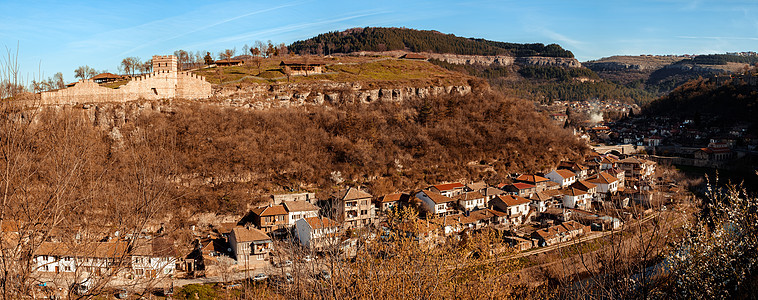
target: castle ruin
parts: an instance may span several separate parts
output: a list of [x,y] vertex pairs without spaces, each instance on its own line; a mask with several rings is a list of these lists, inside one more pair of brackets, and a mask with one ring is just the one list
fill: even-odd
[[210,97],[212,93],[211,85],[204,77],[187,72],[179,72],[177,66],[177,57],[172,55],[162,56],[156,55],[152,57],[153,72],[133,78],[127,84],[114,88],[100,86],[91,79],[81,80],[72,87],[58,90],[41,93],[40,105],[55,104],[75,104],[95,102],[124,102],[142,99],[147,100],[152,100],[176,98],[189,99],[202,99]]

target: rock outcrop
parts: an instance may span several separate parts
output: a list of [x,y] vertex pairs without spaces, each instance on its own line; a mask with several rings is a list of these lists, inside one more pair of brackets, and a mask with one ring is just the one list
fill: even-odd
[[447,62],[452,64],[471,65],[498,66],[507,66],[516,64],[525,65],[551,66],[572,67],[578,68],[582,66],[580,62],[574,58],[546,57],[521,57],[505,56],[501,55],[495,56],[463,55],[452,54],[424,53],[427,57]]

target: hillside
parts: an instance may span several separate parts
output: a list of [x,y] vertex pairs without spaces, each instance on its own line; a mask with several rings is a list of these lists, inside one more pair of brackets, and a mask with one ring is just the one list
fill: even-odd
[[758,56],[742,55],[712,54],[714,55],[699,55],[694,57],[673,55],[659,56],[650,55],[630,56],[614,56],[581,63],[586,67],[596,72],[603,79],[623,85],[629,88],[644,90],[659,96],[666,94],[687,81],[701,77],[707,77],[727,72],[731,73],[743,71],[745,67],[758,62]]
[[[749,75],[726,80],[722,82],[712,79],[700,79],[692,80],[680,86],[669,94],[653,102],[643,110],[644,114],[656,116],[667,116],[683,120],[687,119],[694,120],[697,126],[702,128],[713,127],[728,127],[738,125],[746,125],[749,131],[753,133],[758,133],[758,124],[755,117],[758,113],[758,87],[755,83],[755,74],[751,80]],[[755,69],[749,72],[756,73]]]
[[518,56],[573,57],[573,53],[555,44],[546,45],[539,43],[525,44],[509,43],[459,37],[451,34],[445,34],[435,31],[431,31],[402,28],[387,28],[368,27],[348,29],[344,31],[324,33],[310,39],[295,42],[288,46],[289,50],[295,53],[321,54],[346,53],[362,51],[377,51],[408,50],[414,52],[425,52],[470,55],[503,55]]

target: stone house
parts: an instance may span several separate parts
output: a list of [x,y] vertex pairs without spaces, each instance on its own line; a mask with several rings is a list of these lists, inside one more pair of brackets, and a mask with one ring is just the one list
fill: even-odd
[[558,243],[568,241],[579,236],[590,232],[590,228],[575,221],[568,221],[558,225],[557,225],[535,231],[532,235],[533,238],[537,239],[540,246],[548,246],[558,244]]
[[596,185],[597,185],[597,192],[602,193],[616,192],[619,186],[619,182],[617,178],[611,175],[606,172],[601,172],[596,176],[587,180],[587,181]]
[[156,278],[170,276],[175,273],[177,262],[177,253],[173,240],[162,237],[158,237],[150,240],[144,243],[138,244],[134,247],[131,258],[131,265],[134,275],[139,277]]
[[375,218],[375,207],[372,203],[373,195],[352,187],[338,191],[332,194],[328,203],[331,214],[337,222],[341,222],[346,228],[355,228],[367,226],[373,223]]
[[580,180],[586,178],[588,174],[588,168],[585,166],[575,162],[567,161],[561,161],[558,166],[557,169],[569,170],[575,174],[577,178],[577,180]]
[[535,192],[540,192],[546,190],[548,186],[549,179],[538,175],[523,174],[514,179],[515,182],[520,182],[530,184],[536,186]]
[[303,75],[307,76],[313,74],[317,74],[324,73],[325,67],[325,63],[321,60],[314,59],[310,58],[304,58],[300,59],[283,60],[280,62],[280,66],[283,72],[288,73],[293,76],[299,75]]
[[536,186],[534,185],[522,182],[516,182],[516,183],[504,185],[500,188],[510,194],[519,196],[527,198],[531,197],[533,194],[537,192]]
[[590,202],[592,198],[591,195],[584,191],[572,187],[568,187],[561,190],[562,197],[563,201],[563,207],[568,208],[580,208],[585,209],[589,208]]
[[267,234],[276,233],[276,234],[283,233],[290,227],[289,214],[283,205],[275,205],[256,208],[251,211],[253,215],[253,224]]
[[253,268],[261,262],[266,260],[267,256],[273,248],[272,239],[264,232],[256,228],[236,227],[231,232],[229,240],[230,247],[240,267],[246,269]]

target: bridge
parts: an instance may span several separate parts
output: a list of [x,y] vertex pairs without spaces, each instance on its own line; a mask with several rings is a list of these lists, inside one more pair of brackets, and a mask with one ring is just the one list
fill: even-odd
[[638,146],[631,144],[620,144],[622,145],[602,146],[591,146],[592,149],[598,153],[602,154],[606,154],[611,153],[615,151],[619,154],[633,154],[645,149],[645,146]]

